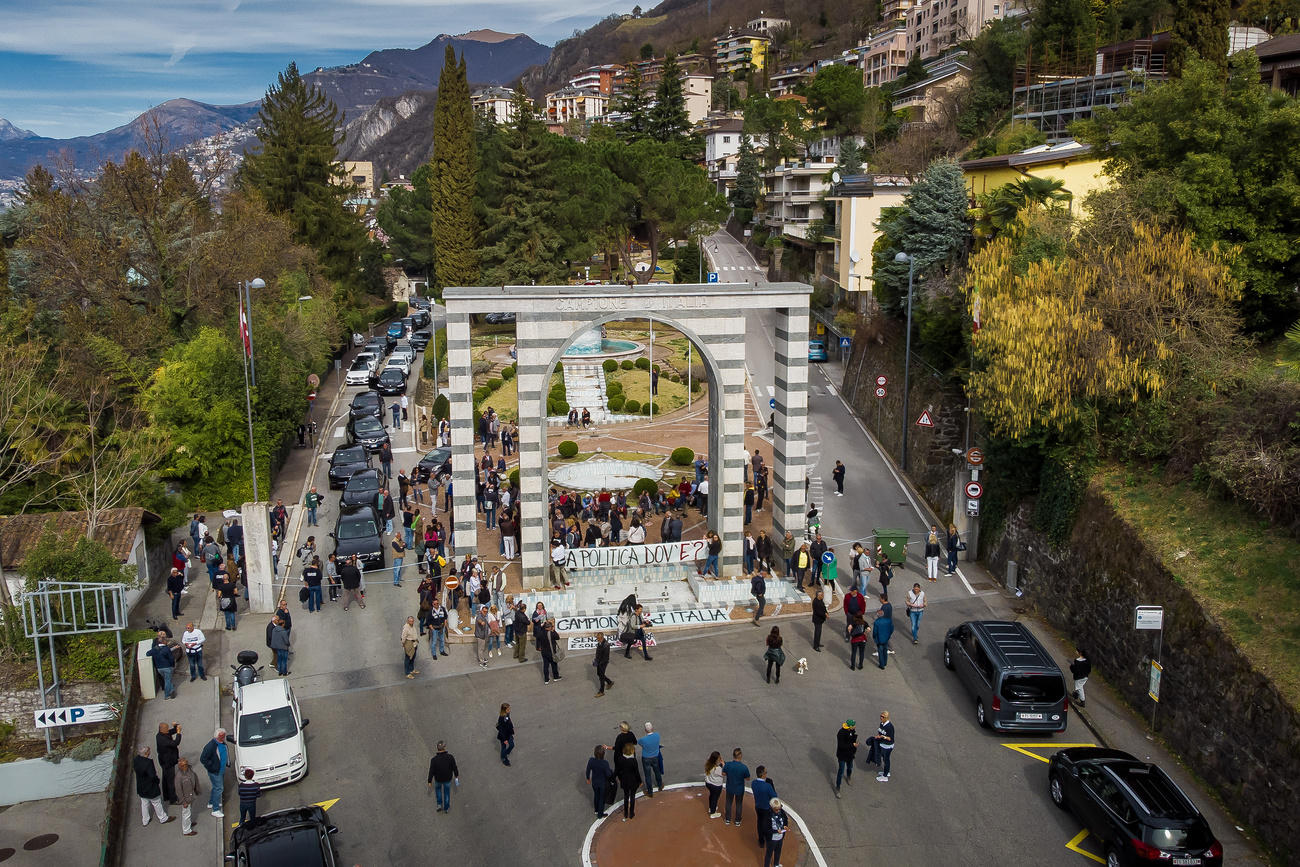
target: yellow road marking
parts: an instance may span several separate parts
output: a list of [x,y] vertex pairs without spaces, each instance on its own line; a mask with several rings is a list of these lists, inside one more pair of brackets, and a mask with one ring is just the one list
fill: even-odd
[[[313,806],[318,806],[327,811],[335,805],[342,798],[334,798],[323,801],[314,803]],[[232,830],[239,827],[240,823],[239,822],[235,822],[230,825]]]
[[1055,752],[1062,749],[1080,747],[1093,747],[1097,745],[1093,743],[1052,743],[1033,742],[1029,743],[1003,743],[1002,746],[1047,764],[1050,759],[1030,750],[1048,750]]
[[1085,829],[1081,831],[1066,844],[1067,849],[1102,864],[1106,863],[1104,858],[1082,849],[1079,845],[1090,833]]

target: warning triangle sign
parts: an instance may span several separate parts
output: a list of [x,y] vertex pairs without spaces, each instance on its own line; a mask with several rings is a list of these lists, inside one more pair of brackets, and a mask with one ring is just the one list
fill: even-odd
[[916,423],[918,426],[927,427],[933,427],[934,425],[930,414],[928,410],[924,410]]

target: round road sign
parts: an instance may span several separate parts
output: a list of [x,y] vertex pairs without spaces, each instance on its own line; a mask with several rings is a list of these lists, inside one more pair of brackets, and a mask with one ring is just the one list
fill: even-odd
[[887,392],[886,388],[882,386],[875,388],[875,396],[878,398],[884,398]]
[[876,377],[876,385],[882,387],[887,385],[888,381],[888,377],[884,375],[880,375]]
[[971,481],[965,487],[965,492],[968,498],[975,499],[979,499],[982,495],[982,485],[978,482]]
[[983,450],[977,447],[971,447],[966,453],[966,461],[972,465],[977,466],[982,464],[985,456]]

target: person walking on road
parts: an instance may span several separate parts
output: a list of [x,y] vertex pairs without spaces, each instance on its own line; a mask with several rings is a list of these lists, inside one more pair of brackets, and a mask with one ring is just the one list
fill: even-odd
[[304,499],[304,504],[307,510],[308,526],[318,527],[317,510],[322,502],[322,497],[318,492],[316,487],[312,486]]
[[762,571],[756,571],[751,579],[751,595],[756,599],[756,606],[755,613],[752,619],[753,625],[758,626],[765,609],[766,581]]
[[846,720],[837,732],[836,756],[838,764],[837,776],[835,786],[835,794],[837,798],[841,797],[840,790],[842,781],[847,781],[851,787],[851,778],[858,745],[858,735],[855,728],[856,723],[852,718]]
[[185,594],[185,576],[181,569],[173,567],[167,579],[166,590],[171,602],[171,615],[174,620],[179,620],[181,596]]
[[1072,695],[1080,707],[1086,707],[1085,692],[1085,687],[1092,669],[1091,663],[1084,651],[1080,649],[1077,653],[1077,657],[1069,665],[1074,685]]
[[836,485],[836,496],[844,496],[844,479],[846,470],[845,466],[840,460],[836,460],[834,468],[832,472],[832,477]]
[[867,641],[867,627],[864,616],[860,614],[854,617],[850,630],[851,655],[850,660],[850,669],[863,670]]
[[615,772],[623,792],[623,822],[635,817],[635,798],[642,781],[640,767],[636,756],[634,743],[630,742],[623,745],[621,752],[615,758]]
[[148,746],[140,746],[133,761],[137,793],[140,801],[143,826],[148,826],[151,820],[150,813],[151,806],[160,824],[164,824],[171,820],[162,802],[160,779]]
[[788,822],[782,803],[778,798],[772,798],[769,803],[770,811],[770,827],[767,847],[764,860],[764,867],[771,867],[774,863],[776,867],[781,867],[780,858]]
[[743,803],[745,792],[745,781],[750,778],[749,768],[742,762],[743,754],[741,748],[734,748],[732,760],[724,764],[723,773],[725,780],[725,795],[724,820],[727,825],[732,824],[733,806],[734,805],[735,824],[738,828],[741,824]]
[[260,796],[262,787],[254,779],[254,772],[252,768],[245,768],[237,788],[239,801],[240,821],[241,826],[257,816],[257,801]]
[[610,658],[610,646],[607,636],[602,632],[599,636],[593,663],[598,677],[598,691],[594,697],[603,697],[607,686],[612,687],[615,683],[607,677],[606,673]]
[[163,798],[168,804],[175,804],[178,800],[175,785],[175,768],[179,761],[179,747],[182,737],[180,724],[174,722],[170,724],[164,722],[159,724],[159,730],[156,736],[157,756],[160,769],[160,775]]
[[451,805],[451,789],[453,781],[459,786],[459,772],[454,756],[447,751],[445,741],[438,741],[436,748],[436,754],[431,758],[427,782],[430,789],[436,788],[435,794],[438,813],[449,813]]
[[721,817],[721,813],[717,810],[725,782],[723,771],[723,764],[720,752],[715,750],[710,755],[706,762],[705,769],[705,783],[708,794],[708,815],[711,820]]
[[408,616],[401,630],[400,639],[404,660],[404,673],[407,679],[413,679],[418,672],[415,666],[418,649],[419,632],[416,625],[414,616]]
[[937,581],[940,552],[940,544],[937,526],[932,524],[930,528],[924,548],[924,552],[927,568],[927,576],[929,581]]
[[644,726],[645,735],[637,740],[642,752],[641,759],[644,771],[644,780],[647,797],[653,798],[656,785],[661,793],[663,789],[661,763],[661,741],[659,733],[654,731],[652,723],[646,722]]
[[199,792],[199,781],[197,775],[186,758],[179,758],[174,773],[174,785],[181,808],[181,822],[183,836],[196,836],[197,832],[193,827],[192,805]]
[[605,807],[610,799],[609,784],[614,774],[613,770],[605,758],[606,750],[604,745],[599,744],[594,747],[593,757],[588,759],[585,771],[585,779],[592,786],[594,812],[597,817],[602,818],[606,816]]
[[501,743],[500,758],[503,765],[510,766],[509,756],[515,747],[515,730],[510,715],[510,703],[502,703],[496,725],[497,739]]
[[214,818],[225,818],[221,808],[224,785],[224,774],[229,761],[229,748],[226,742],[228,732],[223,728],[217,728],[213,738],[205,745],[200,757],[200,763],[208,773],[210,784],[210,796],[209,803]]
[[206,639],[204,633],[192,622],[188,622],[182,635],[181,642],[189,663],[190,681],[194,681],[196,677],[206,681],[206,674],[204,665],[203,650]]
[[536,635],[535,642],[542,659],[542,671],[545,683],[549,684],[552,678],[557,681],[561,679],[557,662],[559,637],[554,627],[554,620],[547,619],[540,630],[535,630]]
[[767,778],[765,766],[760,765],[755,770],[755,777],[751,785],[755,805],[758,845],[763,848],[768,846],[771,828],[771,816],[770,803],[776,798],[777,794],[774,784]]
[[827,608],[823,599],[823,593],[820,588],[816,592],[812,603],[813,645],[814,652],[822,652],[821,637],[823,625],[828,618]]
[[894,627],[892,620],[885,611],[881,610],[872,625],[872,639],[877,648],[878,656],[878,665],[881,670],[885,669],[887,661],[889,640],[891,640]]
[[650,662],[653,658],[648,653],[646,630],[652,625],[650,619],[646,616],[642,606],[638,603],[630,613],[628,628],[621,636],[625,646],[625,658],[630,658],[632,649],[637,641],[641,643],[643,658]]
[[927,604],[926,595],[919,583],[914,583],[913,587],[908,593],[906,599],[906,608],[911,624],[912,641],[914,645],[918,644],[919,625]]
[[766,648],[764,654],[764,658],[767,664],[766,671],[766,682],[771,684],[773,668],[775,665],[776,675],[776,684],[780,682],[781,669],[785,660],[785,653],[783,649],[783,640],[779,630],[779,626],[773,626],[765,642]]
[[339,576],[344,592],[344,611],[348,611],[352,602],[357,602],[363,610],[366,606],[360,588],[362,579],[360,570],[357,565],[356,557],[352,556],[343,564],[339,568]]
[[949,524],[946,539],[947,567],[947,575],[951,576],[955,574],[957,570],[957,565],[958,553],[962,548],[962,543],[960,535],[954,524]]
[[880,714],[880,723],[875,735],[867,739],[869,750],[867,761],[881,769],[876,778],[878,782],[887,782],[890,776],[892,752],[895,746],[895,729],[890,717],[890,713],[886,710]]

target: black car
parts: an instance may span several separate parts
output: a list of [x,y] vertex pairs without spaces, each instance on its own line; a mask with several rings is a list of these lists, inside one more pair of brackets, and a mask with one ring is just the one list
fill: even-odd
[[418,463],[417,468],[421,482],[427,482],[431,476],[445,472],[449,473],[451,469],[450,460],[452,451],[448,448],[435,448],[424,455]]
[[350,419],[369,417],[382,418],[384,407],[383,397],[377,391],[366,391],[356,394],[350,403],[349,415]]
[[388,341],[382,338],[374,338],[367,342],[361,351],[372,353],[382,363],[383,358],[387,355],[390,349]]
[[412,309],[409,314],[413,329],[423,327],[429,325],[431,321],[431,317],[429,311],[422,309]]
[[418,330],[413,333],[410,340],[412,347],[418,351],[424,351],[432,340],[432,333],[428,330]]
[[514,324],[516,321],[516,314],[512,312],[505,312],[503,313],[489,313],[484,316],[484,319],[487,324]]
[[341,506],[346,507],[361,505],[374,505],[379,491],[386,481],[379,469],[365,468],[357,471],[345,484],[341,497]]
[[431,308],[432,303],[430,299],[413,295],[408,298],[408,308],[417,309],[427,311]]
[[1104,850],[1107,867],[1147,864],[1196,865],[1200,867],[1217,867],[1222,864],[1223,848],[1196,807],[1162,769],[1119,750],[1094,747],[1077,747],[1060,750],[1050,758],[1048,774],[1049,794],[1056,806],[1072,812]]
[[346,429],[348,445],[363,445],[369,451],[373,452],[378,450],[383,443],[390,441],[388,431],[380,420],[372,416],[350,419]]
[[225,859],[245,867],[267,864],[290,865],[297,867],[332,867],[339,862],[331,837],[339,831],[329,820],[321,807],[313,805],[280,810],[260,815],[238,825],[231,834],[230,848]]
[[372,504],[341,507],[334,531],[329,534],[335,543],[335,553],[339,562],[350,556],[356,556],[364,569],[383,568],[385,564],[385,557],[382,533],[383,523]]
[[407,386],[407,378],[398,367],[386,367],[379,375],[375,382],[374,388],[382,395],[399,395],[405,393]]
[[341,446],[331,455],[328,473],[329,489],[339,489],[344,487],[350,477],[356,472],[370,467],[370,461],[369,454],[363,446]]

